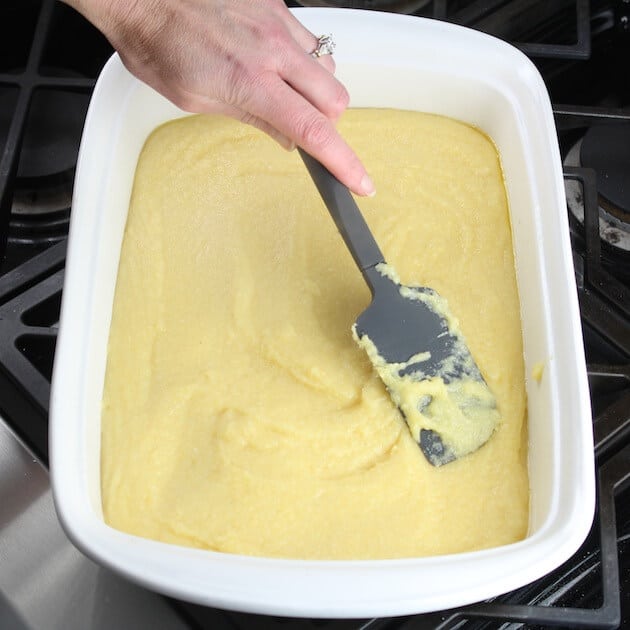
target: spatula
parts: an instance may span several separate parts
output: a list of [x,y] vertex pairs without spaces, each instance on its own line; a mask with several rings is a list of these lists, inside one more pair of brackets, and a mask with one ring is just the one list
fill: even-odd
[[359,315],[352,329],[356,342],[364,348],[428,461],[435,466],[441,466],[475,451],[485,444],[498,426],[500,418],[495,399],[470,352],[445,299],[428,287],[402,286],[394,269],[388,265],[349,190],[313,157],[299,149],[300,154],[336,225],[372,293],[372,303]]

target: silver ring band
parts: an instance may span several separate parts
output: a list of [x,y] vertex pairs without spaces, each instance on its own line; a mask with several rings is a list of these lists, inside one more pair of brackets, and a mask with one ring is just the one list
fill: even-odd
[[318,58],[325,55],[332,55],[335,48],[335,44],[331,34],[319,36],[317,40],[317,44],[314,50],[308,54],[314,58]]

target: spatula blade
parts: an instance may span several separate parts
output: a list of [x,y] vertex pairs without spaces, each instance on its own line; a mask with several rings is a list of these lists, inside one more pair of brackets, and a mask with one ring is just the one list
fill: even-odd
[[440,466],[477,450],[490,438],[500,421],[495,398],[484,379],[466,344],[455,317],[450,313],[447,302],[433,290],[425,287],[408,287],[400,284],[388,265],[380,265],[367,272],[374,296],[371,304],[356,320],[353,331],[356,340],[365,350],[406,421],[414,438],[431,464]]

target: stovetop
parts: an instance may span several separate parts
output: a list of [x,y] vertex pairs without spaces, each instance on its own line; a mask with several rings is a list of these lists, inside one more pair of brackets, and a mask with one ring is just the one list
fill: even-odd
[[[372,0],[286,2],[290,6],[322,5],[396,11],[457,23],[487,32],[515,44],[536,63],[550,91],[564,164],[569,218],[592,401],[598,492],[597,512],[591,533],[579,551],[561,567],[539,581],[495,599],[460,609],[395,619],[343,620],[284,619],[227,612],[187,604],[144,591],[92,566],[64,538],[55,520],[47,478],[48,399],[60,306],[74,171],[83,122],[96,77],[113,50],[105,39],[77,13],[55,0],[3,0],[0,9],[0,413],[0,544],[0,628],[114,627],[119,628],[322,628],[326,630],[370,628],[423,629],[549,627],[614,628],[630,626],[630,258],[630,2],[574,0]],[[34,590],[28,580],[62,557],[72,557],[73,571],[56,572],[46,589]],[[49,536],[56,555],[22,537],[22,524],[28,516],[36,538]],[[4,472],[7,461],[19,462],[24,477]],[[31,602],[40,601],[37,615],[28,613]],[[77,613],[60,615],[60,607]]]

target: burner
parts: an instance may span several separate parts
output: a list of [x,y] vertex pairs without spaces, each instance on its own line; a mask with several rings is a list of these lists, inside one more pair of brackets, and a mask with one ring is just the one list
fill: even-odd
[[[89,95],[75,92],[41,88],[34,92],[23,137],[18,168],[18,187],[31,184],[38,179],[56,178],[60,174],[74,169],[85,116],[89,100]],[[0,92],[0,145],[4,144],[13,109],[9,99],[11,95],[7,92]]]
[[[49,243],[58,241],[67,234],[76,161],[84,120],[89,102],[89,94],[42,88],[36,90],[33,94],[23,135],[16,178],[14,182],[8,238],[9,242],[30,243]],[[10,91],[0,91],[0,147],[5,143],[14,105],[14,97]]]
[[428,4],[429,0],[297,0],[297,3],[306,7],[330,7],[368,9],[394,12],[411,14]]
[[583,167],[593,168],[596,172],[600,202],[603,209],[610,214],[626,224],[630,224],[630,125],[626,124],[619,125],[600,125],[591,127],[586,133],[583,139],[580,151],[580,160]]
[[[630,124],[619,123],[606,125],[594,125],[570,148],[564,160],[565,166],[592,168],[595,172],[598,192],[600,236],[605,242],[616,250],[630,253]],[[576,180],[565,180],[568,206],[575,218],[582,224],[584,220],[584,204],[581,186]]]

